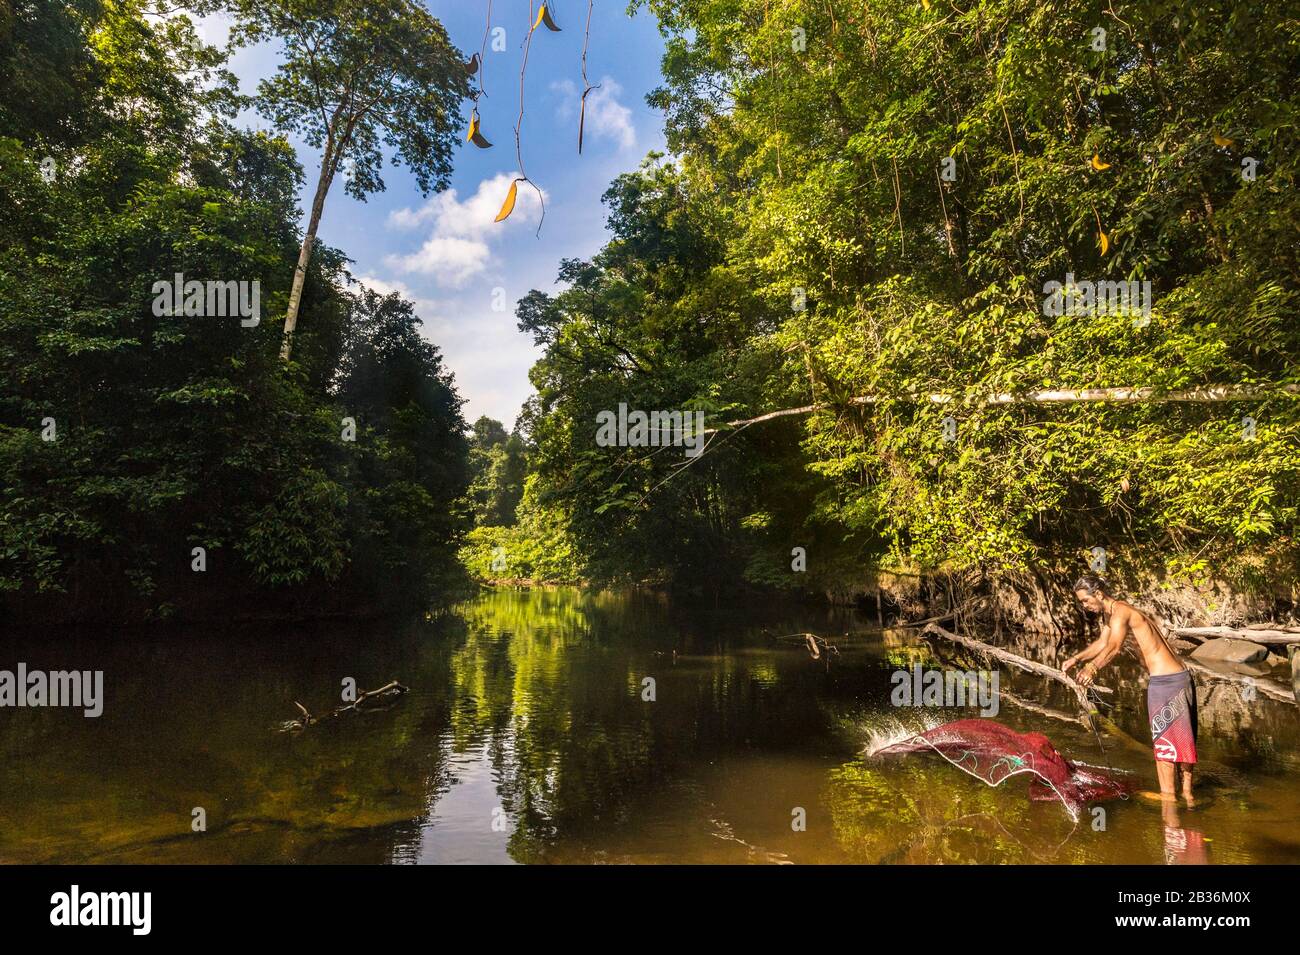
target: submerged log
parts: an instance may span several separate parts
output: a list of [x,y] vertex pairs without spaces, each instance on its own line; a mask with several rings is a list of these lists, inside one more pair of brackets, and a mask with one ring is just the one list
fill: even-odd
[[[1062,684],[1070,688],[1079,702],[1080,714],[1072,718],[1065,714],[1023,700],[1002,689],[998,691],[1014,704],[1049,717],[1075,722],[1097,733],[1100,746],[1100,729],[1104,728],[1109,736],[1134,749],[1149,752],[1147,745],[1136,739],[1116,723],[1104,715],[1088,697],[1087,690],[1062,671],[976,639],[962,636],[930,623],[923,631],[985,654],[1019,668]],[[1091,688],[1101,694],[1114,694],[1110,688],[1093,684]]]
[[[793,642],[797,641],[806,647],[812,659],[820,659],[824,651],[829,655],[839,655],[839,648],[824,638],[808,632],[797,633],[779,636],[777,640]],[[675,661],[677,654],[675,649],[672,654]]]
[[1053,719],[1074,724],[1079,724],[1080,720],[1078,716],[1038,704],[1012,693],[1004,688],[999,687],[998,693],[1000,697],[1018,707]]
[[357,699],[350,705],[354,709],[362,709],[368,706],[372,708],[380,703],[390,701],[408,692],[409,688],[394,679],[378,689],[370,691],[363,691]]
[[392,702],[409,691],[408,687],[395,680],[372,691],[362,691],[356,700],[336,707],[331,711],[319,717],[314,716],[303,704],[295,700],[294,704],[302,715],[299,719],[286,721],[280,725],[280,732],[297,732],[328,719],[335,718],[348,711],[362,712],[379,710],[385,708],[380,704]]
[[[1076,718],[1023,700],[1002,689],[998,691],[1014,704],[1049,717],[1076,722],[1099,734],[1098,726],[1105,729],[1110,737],[1117,739],[1132,749],[1149,752],[1149,745],[1136,739],[1116,723],[1100,712],[1097,706],[1087,697],[1087,690],[1062,671],[1026,658],[976,639],[962,636],[930,623],[923,631],[985,654],[1037,675],[1042,676],[1069,687],[1078,699],[1081,712]],[[1114,694],[1110,688],[1093,684],[1090,688],[1101,694]]]

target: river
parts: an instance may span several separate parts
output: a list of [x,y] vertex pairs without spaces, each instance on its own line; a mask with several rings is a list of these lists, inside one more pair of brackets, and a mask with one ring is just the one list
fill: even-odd
[[[891,675],[914,664],[938,665],[934,649],[857,612],[760,603],[676,602],[654,594],[505,589],[486,592],[449,613],[411,624],[300,625],[0,635],[0,668],[103,670],[105,711],[96,719],[70,709],[0,709],[0,861],[91,863],[1127,863],[1300,863],[1300,766],[1297,709],[1219,684],[1202,696],[1199,801],[1171,815],[1137,797],[1108,804],[1075,822],[1058,802],[1030,802],[1022,779],[992,789],[934,757],[870,758],[867,741],[924,714],[890,705]],[[1155,786],[1150,749],[1107,736],[1105,753],[1086,729],[1003,700],[997,719],[1019,730],[1043,732],[1069,758],[1134,772],[1145,789]],[[294,733],[280,731],[300,703],[317,715],[338,707],[345,678],[368,690],[397,678],[411,690],[387,710],[343,713]],[[1118,689],[1113,721],[1142,739],[1141,677],[1133,661],[1121,660],[1100,679]],[[1070,708],[1031,677],[1003,674],[1003,687],[1047,707]],[[839,650],[814,659],[804,645],[777,637],[805,631],[825,635]],[[939,714],[946,720],[978,715],[969,710]],[[1018,652],[1043,651],[1023,637]]]

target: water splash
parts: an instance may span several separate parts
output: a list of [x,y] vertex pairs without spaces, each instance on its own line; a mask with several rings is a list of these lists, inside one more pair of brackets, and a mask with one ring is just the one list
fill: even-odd
[[884,716],[870,724],[863,724],[861,728],[866,740],[864,754],[869,757],[875,757],[881,750],[909,741],[918,734],[935,728],[941,723],[938,714],[924,714],[905,721],[897,716]]

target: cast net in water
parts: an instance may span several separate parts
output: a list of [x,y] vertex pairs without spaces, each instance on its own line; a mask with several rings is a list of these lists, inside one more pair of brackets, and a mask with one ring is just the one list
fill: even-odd
[[1026,776],[1030,778],[1029,795],[1032,800],[1060,800],[1076,822],[1082,808],[1089,803],[1124,797],[1134,788],[1133,781],[1123,774],[1073,762],[1060,755],[1047,737],[1039,733],[1020,733],[989,719],[966,719],[948,723],[872,749],[871,754],[887,756],[933,751],[964,772],[994,787],[1013,777]]

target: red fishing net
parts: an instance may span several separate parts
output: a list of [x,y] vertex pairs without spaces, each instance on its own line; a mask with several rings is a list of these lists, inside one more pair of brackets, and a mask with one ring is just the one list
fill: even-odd
[[1133,781],[1121,774],[1069,761],[1060,755],[1045,735],[1037,733],[1019,733],[995,721],[984,719],[965,719],[945,724],[876,750],[874,755],[893,755],[931,751],[937,753],[953,765],[991,786],[997,786],[1011,777],[1030,776],[1029,796],[1035,800],[1059,799],[1075,820],[1080,810],[1087,803],[1123,797],[1134,788]]

